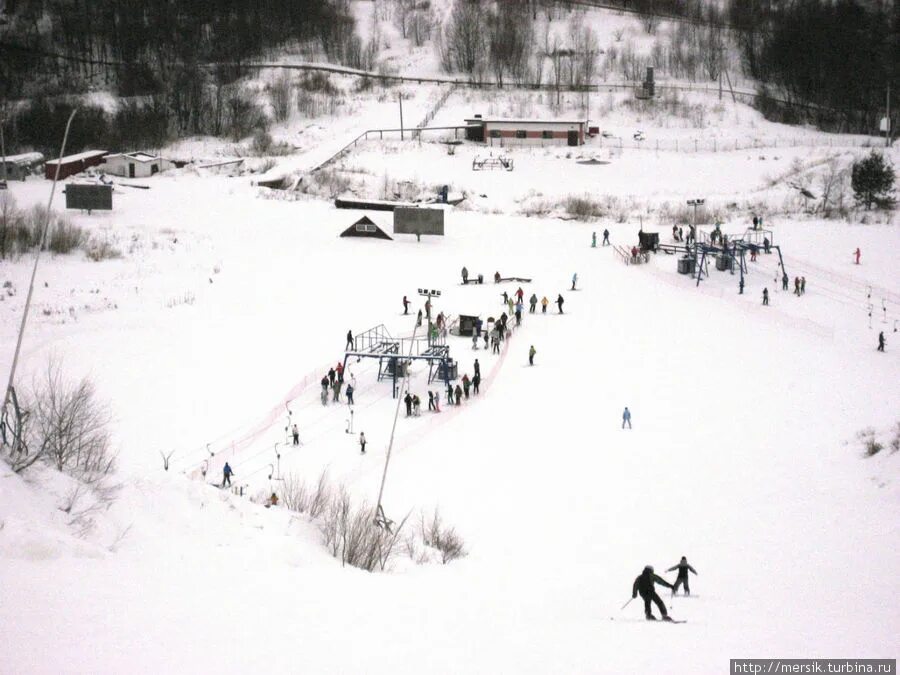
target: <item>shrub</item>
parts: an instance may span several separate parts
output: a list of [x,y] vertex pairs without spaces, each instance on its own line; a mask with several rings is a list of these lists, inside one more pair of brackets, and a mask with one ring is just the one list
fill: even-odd
[[49,236],[48,248],[54,253],[59,254],[66,254],[80,247],[86,238],[84,230],[62,218],[56,217]]
[[438,509],[436,509],[431,519],[427,521],[422,517],[420,521],[420,530],[424,544],[438,550],[441,555],[441,562],[445,564],[466,555],[462,539],[452,527],[448,528],[443,525]]
[[246,137],[257,130],[265,130],[268,125],[268,121],[263,110],[254,100],[250,93],[240,88],[235,88],[227,98],[227,104],[228,118],[225,130],[232,139],[236,141]]
[[83,247],[86,255],[91,261],[98,262],[109,259],[116,259],[122,257],[122,252],[107,238],[100,239],[90,238]]
[[289,73],[282,73],[277,79],[268,86],[274,118],[277,122],[283,122],[287,120],[290,115],[293,89],[291,79]]
[[858,432],[857,437],[862,444],[865,456],[870,457],[876,455],[883,449],[883,445],[877,440],[874,428],[869,427]]
[[603,216],[602,208],[599,203],[586,196],[568,196],[564,201],[564,207],[567,214],[575,219],[585,221]]

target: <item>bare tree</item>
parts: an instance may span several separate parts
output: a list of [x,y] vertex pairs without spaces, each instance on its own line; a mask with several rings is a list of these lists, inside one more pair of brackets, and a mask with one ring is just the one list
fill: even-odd
[[449,63],[455,70],[472,75],[482,67],[485,51],[485,44],[483,32],[484,11],[480,2],[472,0],[456,0],[449,19],[444,28],[442,42],[442,47],[446,52],[446,56],[442,56],[442,63]]
[[292,100],[293,88],[290,76],[287,72],[284,72],[269,85],[270,97],[274,117],[277,122],[284,122],[289,118],[292,107]]
[[528,12],[522,12],[516,0],[498,0],[496,12],[488,13],[488,51],[491,64],[500,87],[504,86],[504,76],[508,74],[519,82],[523,80],[527,71],[529,50],[533,41],[533,23]]
[[60,365],[57,361],[51,360],[40,382],[35,385],[31,410],[32,427],[31,432],[36,442],[31,444],[35,452],[47,456],[56,468],[89,483],[98,480],[112,472],[115,467],[115,455],[110,445],[108,426],[111,418],[106,407],[99,402],[92,382],[86,377],[76,384],[70,384],[64,379]]

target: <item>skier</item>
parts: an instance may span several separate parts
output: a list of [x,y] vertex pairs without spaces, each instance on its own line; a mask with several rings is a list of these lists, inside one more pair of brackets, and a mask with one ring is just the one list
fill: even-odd
[[408,313],[408,307],[410,303],[406,295],[404,295],[402,301],[404,309],[403,315],[407,315]]
[[690,572],[696,575],[698,574],[694,568],[688,563],[686,557],[682,555],[680,562],[676,565],[668,569],[669,572],[676,570],[678,570],[678,575],[675,583],[672,589],[672,595],[675,596],[680,585],[684,586],[685,595],[690,595],[689,582],[689,572]]
[[412,415],[412,405],[413,401],[412,397],[408,391],[403,399],[406,407],[406,416],[408,417]]
[[771,244],[768,238],[764,237],[763,241],[763,245],[765,253],[768,254],[770,253],[770,248]]
[[878,344],[877,351],[884,352],[885,350],[885,342],[884,331],[880,331],[878,338]]
[[346,338],[347,342],[346,343],[346,351],[349,351],[353,349],[354,343],[353,337],[352,330],[348,330]]
[[519,327],[521,324],[522,312],[521,308],[521,304],[516,306],[515,312],[514,314],[516,322],[516,327]]
[[471,381],[466,373],[462,378],[463,388],[463,392],[466,399],[468,399],[470,390]]
[[272,492],[269,498],[265,504],[265,508],[273,507],[278,505],[279,500],[276,493]]
[[494,277],[495,284],[496,283],[500,283],[501,279],[501,275],[500,275],[499,271],[496,271]]
[[478,350],[478,336],[477,334],[473,332],[472,339],[472,349],[474,350]]
[[671,620],[668,616],[665,605],[655,590],[655,584],[660,584],[672,589],[674,587],[663,579],[655,574],[653,567],[648,565],[638,577],[634,580],[632,599],[636,598],[639,592],[644,601],[645,609],[645,616],[647,620],[656,620],[651,608],[651,601],[655,603],[659,610],[663,620]]
[[491,339],[492,349],[492,354],[494,353],[499,354],[500,352],[499,344],[500,344],[499,332],[499,328],[495,328]]
[[534,364],[534,357],[536,353],[536,351],[533,345],[531,345],[528,353],[529,361],[529,365],[533,366]]
[[477,358],[476,358],[474,362],[474,367],[473,365],[475,375],[479,377],[481,373],[480,364]]
[[334,369],[335,368],[330,368],[328,372],[328,378],[330,386],[333,386],[335,382],[336,378],[336,373]]
[[548,297],[544,296],[541,301],[542,309],[542,313],[546,314],[547,307],[549,303]]
[[344,367],[342,363],[338,362],[335,368],[338,382],[343,383],[345,378],[343,376],[344,372]]
[[333,402],[340,402],[340,395],[342,387],[342,383],[336,380],[332,385],[333,395]]
[[360,432],[359,442],[361,450],[361,454],[365,454],[366,450],[365,449],[367,441],[366,440],[364,432]]
[[762,304],[767,307],[769,303],[769,296],[768,289],[764,287],[763,294],[763,300]]
[[800,295],[800,279],[799,277],[795,277],[794,284],[794,294],[798,296]]
[[420,416],[420,400],[417,394],[413,396],[412,402],[413,404],[413,416]]
[[463,393],[461,386],[457,384],[454,392],[455,398],[455,405],[460,406]]
[[480,372],[476,372],[472,380],[472,385],[474,394],[476,395],[479,393],[479,389],[481,378]]
[[789,278],[788,276],[785,272],[782,276],[782,290],[786,291],[788,290]]
[[299,431],[296,422],[292,427],[292,431],[293,445],[298,447],[299,443]]
[[596,248],[597,236],[597,234],[595,230],[592,234],[592,241],[591,246],[592,248]]
[[759,220],[755,214],[752,220],[754,230],[758,229],[759,221]]
[[572,285],[571,290],[576,290],[576,285],[578,276],[577,273],[573,273],[572,280]]
[[226,485],[231,486],[231,477],[234,473],[227,460],[223,468],[223,478],[222,487],[223,489]]
[[805,294],[805,287],[806,283],[805,276],[801,276],[800,285],[800,295],[801,295]]
[[530,313],[535,313],[538,300],[537,296],[533,293],[529,300],[530,306]]
[[453,397],[454,393],[453,385],[448,382],[447,385],[447,397],[448,405],[453,405],[454,403]]
[[623,420],[622,425],[623,430],[627,422],[629,430],[632,428],[631,423],[631,414],[629,408],[626,406],[624,409],[622,417]]
[[489,337],[489,331],[485,330],[483,335],[484,343],[484,349],[488,349]]
[[324,375],[321,381],[322,390],[321,395],[321,401],[323,405],[327,405],[327,397],[329,385],[329,380],[327,375]]
[[516,301],[517,303],[521,303],[523,302],[524,292],[523,290],[520,286],[515,293]]
[[434,394],[434,408],[435,412],[440,412],[439,403],[439,391],[435,391]]
[[558,310],[559,314],[563,314],[563,306],[564,300],[561,294],[558,294],[558,298],[556,302],[558,306]]
[[509,297],[507,292],[503,290],[502,297],[503,299],[502,302],[506,306],[509,302]]
[[418,310],[416,326],[417,328],[422,326],[422,322],[423,314],[421,309],[419,310]]
[[861,252],[859,247],[858,246],[854,254],[855,256],[855,264],[859,265],[860,263]]
[[346,391],[346,396],[348,405],[354,405],[355,403],[353,397],[354,392],[354,388],[352,384],[348,384]]
[[428,393],[428,410],[433,412],[435,408],[434,403],[434,395],[433,391],[429,390]]
[[609,231],[608,229],[604,229],[603,236],[602,246],[610,245],[609,235]]
[[464,266],[461,271],[462,278],[463,282],[463,284],[467,284],[468,282],[468,271],[466,267]]

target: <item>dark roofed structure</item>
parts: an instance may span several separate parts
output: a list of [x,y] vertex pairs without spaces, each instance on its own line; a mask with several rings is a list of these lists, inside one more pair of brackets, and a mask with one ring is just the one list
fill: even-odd
[[365,237],[392,240],[392,238],[382,230],[372,221],[366,216],[364,216],[340,234],[341,237]]

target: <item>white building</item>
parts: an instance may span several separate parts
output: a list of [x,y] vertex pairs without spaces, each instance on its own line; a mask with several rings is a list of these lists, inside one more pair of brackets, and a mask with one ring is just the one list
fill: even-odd
[[548,119],[529,119],[484,118],[477,115],[475,118],[465,120],[467,127],[466,136],[468,140],[486,143],[487,145],[503,147],[521,145],[539,146],[546,145],[559,145],[578,146],[585,143],[586,122],[582,120]]
[[132,178],[142,178],[150,176],[173,167],[173,163],[158,156],[143,152],[108,154],[100,168],[104,172],[114,175]]

